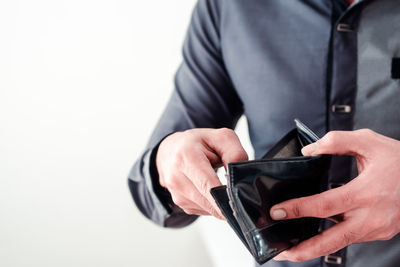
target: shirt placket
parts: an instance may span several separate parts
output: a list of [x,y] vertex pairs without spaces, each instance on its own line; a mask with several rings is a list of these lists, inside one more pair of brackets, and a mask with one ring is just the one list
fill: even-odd
[[[359,4],[356,4],[346,10],[333,25],[332,36],[332,43],[331,78],[330,89],[328,93],[327,109],[328,131],[337,130],[353,130],[353,120],[355,109],[355,103],[357,88],[357,28],[360,9]],[[330,175],[328,181],[328,190],[342,185],[350,180],[351,176],[352,158],[348,156],[334,156],[332,159]],[[346,249],[343,249],[321,258],[321,265],[325,267],[345,266],[346,260]],[[332,221],[325,220],[324,226],[325,230],[333,225]]]

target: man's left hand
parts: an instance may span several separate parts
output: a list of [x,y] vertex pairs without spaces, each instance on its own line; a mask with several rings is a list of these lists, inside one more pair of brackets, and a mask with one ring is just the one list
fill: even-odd
[[338,188],[332,189],[316,195],[289,200],[272,207],[270,211],[271,217],[277,220],[307,217],[332,218],[339,221],[334,226],[282,253],[275,257],[276,260],[304,261],[333,253],[351,244],[379,240],[389,240],[400,232],[400,142],[366,129],[354,131],[334,131],[330,132],[317,142],[303,148],[302,153],[307,156],[314,156],[324,154],[351,155],[356,157],[359,175],[348,183]]

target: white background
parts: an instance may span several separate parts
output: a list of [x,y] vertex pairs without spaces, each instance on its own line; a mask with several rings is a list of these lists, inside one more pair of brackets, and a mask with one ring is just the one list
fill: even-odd
[[[195,0],[144,1],[132,0],[36,0],[0,0],[0,266],[69,266],[251,266],[251,258],[226,224],[213,218],[203,218],[188,228],[179,230],[162,229],[144,218],[135,207],[128,191],[126,178],[130,168],[141,152],[173,88],[173,75],[181,59],[180,49]],[[239,131],[245,139],[246,129],[242,120]],[[244,139],[245,146],[249,149],[248,140]]]

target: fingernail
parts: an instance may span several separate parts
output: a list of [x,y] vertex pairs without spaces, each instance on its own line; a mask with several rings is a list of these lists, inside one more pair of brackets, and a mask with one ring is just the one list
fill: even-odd
[[301,151],[303,155],[307,156],[314,155],[312,154],[316,151],[317,147],[317,143],[313,143],[308,145],[304,147],[303,147]]
[[286,218],[287,215],[285,210],[281,209],[276,209],[271,212],[271,217],[275,220],[280,220]]

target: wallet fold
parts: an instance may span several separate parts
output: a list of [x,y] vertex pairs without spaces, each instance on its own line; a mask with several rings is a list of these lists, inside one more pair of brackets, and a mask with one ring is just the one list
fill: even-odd
[[301,149],[305,146],[317,141],[318,137],[305,125],[296,119],[296,128],[289,132],[260,159],[256,160],[240,162],[233,162],[228,164],[227,186],[222,186],[211,189],[211,193],[229,224],[243,243],[259,264],[263,264],[285,250],[317,234],[320,222],[320,218],[305,218],[275,221],[269,216],[269,211],[272,206],[281,202],[291,199],[320,193],[327,179],[331,156],[326,155],[311,157],[302,156]]

